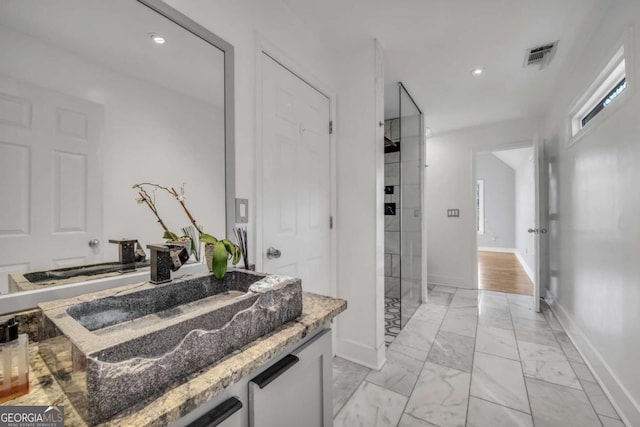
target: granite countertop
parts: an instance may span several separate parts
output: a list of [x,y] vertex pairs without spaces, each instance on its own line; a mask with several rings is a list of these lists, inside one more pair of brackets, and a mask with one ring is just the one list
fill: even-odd
[[[347,304],[344,300],[303,292],[303,313],[299,318],[286,324],[226,357],[216,364],[191,375],[163,394],[137,404],[121,413],[102,426],[134,425],[139,427],[148,426],[164,426],[190,412],[245,376],[255,371],[283,352],[287,348],[317,329],[346,309]],[[75,410],[38,353],[38,344],[30,344],[30,392],[3,405],[65,405],[65,427],[86,426],[84,421]]]

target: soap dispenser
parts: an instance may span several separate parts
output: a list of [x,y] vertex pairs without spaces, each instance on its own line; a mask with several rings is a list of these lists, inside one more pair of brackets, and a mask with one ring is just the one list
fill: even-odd
[[27,334],[18,334],[18,323],[14,317],[5,317],[0,319],[0,403],[10,400],[27,393],[29,389],[28,368],[28,338]]

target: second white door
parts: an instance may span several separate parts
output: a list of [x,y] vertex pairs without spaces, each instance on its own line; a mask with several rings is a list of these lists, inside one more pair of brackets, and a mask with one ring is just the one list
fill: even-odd
[[262,168],[262,259],[265,272],[286,275],[301,278],[304,291],[331,295],[330,230],[330,114],[329,99],[264,53],[262,59],[263,78],[262,83],[262,137],[263,145]]

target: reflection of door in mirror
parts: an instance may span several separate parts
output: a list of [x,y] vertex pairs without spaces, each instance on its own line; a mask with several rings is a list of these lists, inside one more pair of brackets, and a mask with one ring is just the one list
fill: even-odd
[[[0,76],[0,132],[2,136],[0,143],[0,194],[3,200],[11,201],[0,212],[0,234],[3,243],[0,247],[1,270],[6,271],[88,264],[99,259],[99,247],[91,248],[88,244],[89,240],[102,238],[102,213],[100,206],[102,187],[97,155],[100,150],[100,140],[103,121],[103,109],[101,105]],[[6,272],[0,280],[6,284]]]
[[[150,211],[137,203],[133,184],[151,181],[166,186],[185,187],[185,197],[190,210],[208,234],[225,236],[225,173],[224,52],[137,1],[65,0],[44,0],[36,2],[8,1],[0,3],[0,195],[3,207],[0,213],[0,292],[6,292],[6,273],[40,270],[65,265],[118,260],[117,246],[105,244],[108,239],[135,238],[143,245],[163,241],[163,231]],[[178,233],[190,222],[177,202],[164,194],[156,193],[156,202],[163,220],[172,231]],[[150,33],[162,34],[165,44],[156,44]],[[101,243],[95,249],[89,248],[88,242],[95,238]],[[30,113],[31,119],[27,127],[13,124],[23,122]],[[38,128],[40,121],[50,128],[46,131]],[[42,102],[49,106],[49,112],[43,113]]]

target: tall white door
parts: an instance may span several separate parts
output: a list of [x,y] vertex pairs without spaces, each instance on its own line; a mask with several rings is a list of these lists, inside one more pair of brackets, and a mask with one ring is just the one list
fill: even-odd
[[7,274],[16,271],[31,271],[101,261],[101,245],[88,246],[91,239],[102,240],[102,193],[101,170],[98,158],[104,113],[101,105],[5,77],[0,76],[0,207],[0,292],[7,293]]
[[540,312],[540,298],[544,296],[544,292],[547,286],[548,268],[547,230],[548,214],[548,206],[547,202],[548,198],[547,174],[544,147],[544,140],[540,139],[536,136],[533,141],[535,172],[535,226],[533,235],[535,240],[536,263],[535,268],[534,297],[534,308],[536,312]]
[[330,111],[328,98],[263,53],[262,126],[263,154],[262,159],[262,228],[262,255],[264,271],[301,278],[303,290],[330,295],[330,135],[329,131]]

